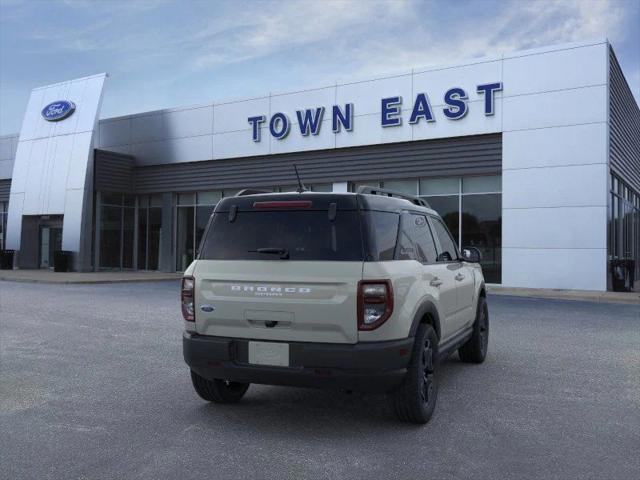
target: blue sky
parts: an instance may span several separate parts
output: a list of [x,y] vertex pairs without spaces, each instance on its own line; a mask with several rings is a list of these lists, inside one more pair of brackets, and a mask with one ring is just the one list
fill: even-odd
[[204,103],[314,87],[397,72],[556,43],[610,38],[636,99],[640,99],[640,0],[486,1],[334,0],[320,1],[179,1],[157,0],[101,1],[79,0],[55,1],[0,0],[0,134],[18,132],[30,91],[34,87],[106,71],[110,74],[104,97],[101,118],[168,107]]

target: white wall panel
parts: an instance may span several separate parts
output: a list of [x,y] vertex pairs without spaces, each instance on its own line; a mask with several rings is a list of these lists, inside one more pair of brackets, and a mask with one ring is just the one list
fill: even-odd
[[[291,121],[296,121],[296,111],[310,108],[323,107],[329,107],[334,104],[335,96],[335,87],[323,88],[285,94],[276,94],[271,96],[271,107],[270,114],[272,115],[277,112],[282,112],[288,115]],[[330,116],[331,112],[324,112]]]
[[504,83],[509,87],[508,96],[575,88],[593,85],[604,85],[607,80],[607,44],[600,44],[591,46],[538,54],[509,58],[504,60]]
[[361,82],[344,85],[338,85],[336,92],[336,104],[342,106],[347,103],[354,103],[354,115],[363,115],[381,112],[381,99],[394,96],[401,96],[403,99],[403,108],[408,108],[412,101],[412,77],[410,73],[405,75]]
[[113,120],[107,120],[99,122],[99,148],[106,148],[118,145],[131,144],[131,119],[127,117]]
[[606,182],[608,171],[606,163],[596,165],[571,166],[548,168],[537,168],[503,171],[503,208],[559,207],[574,206],[607,206]]
[[0,179],[9,179],[12,177],[13,165],[13,159],[9,159],[7,160],[0,160]]
[[[415,73],[413,81],[413,94],[427,93],[432,105],[444,105],[444,96],[447,90],[454,87],[463,88],[467,93],[469,100],[472,101],[485,98],[477,93],[477,85],[498,82],[502,81],[502,61],[492,61],[449,68]],[[501,98],[502,92],[495,92],[495,98]]]
[[166,136],[173,138],[206,135],[211,135],[213,132],[213,106],[201,107],[181,110],[167,111],[163,113]]
[[264,115],[268,122],[270,111],[270,100],[268,96],[261,98],[253,99],[242,101],[217,104],[214,107],[214,133],[221,133],[233,131],[245,130],[251,127],[247,119],[254,116]]
[[134,116],[130,118],[131,126],[131,142],[134,143],[157,141],[167,138],[163,123],[163,117],[162,112],[154,112],[153,114],[147,115]]
[[62,249],[70,251],[78,251],[81,240],[82,232],[81,228],[82,220],[84,193],[84,189],[70,189],[65,192],[65,208],[63,220],[63,228]]
[[91,149],[91,132],[84,132],[74,136],[73,142],[71,145],[72,148],[68,155],[69,161],[69,168],[66,183],[66,189],[81,189],[85,188],[87,165],[89,158],[87,154]]
[[607,217],[607,209],[604,205],[600,207],[568,207],[517,209],[503,209],[502,243],[503,247],[520,248],[545,248],[549,249],[564,248],[592,248],[599,249],[606,248],[606,229],[601,228]]
[[[411,125],[413,140],[419,140],[435,138],[443,138],[468,135],[495,133],[500,132],[502,128],[502,99],[497,99],[494,107],[495,111],[494,115],[490,116],[484,115],[484,105],[483,101],[474,101],[467,104],[468,112],[464,117],[458,120],[450,120],[444,117],[442,106],[432,106],[433,114],[437,121],[428,123],[422,120],[417,124]],[[408,121],[410,114],[404,115]]]
[[131,154],[135,156],[137,165],[161,164],[187,162],[203,160],[210,160],[212,157],[213,145],[213,135],[204,135],[206,136],[178,138],[154,142],[134,144],[131,147]]
[[41,118],[41,112],[42,108],[38,108],[42,105],[44,108],[43,98],[45,93],[43,89],[34,89],[32,92],[27,105],[20,132],[20,141],[30,140],[35,137],[36,130]]
[[[53,185],[67,185],[67,177],[78,174],[69,168],[73,154],[74,140],[77,137],[73,135],[64,135],[62,136],[54,137],[55,143],[55,150],[51,158],[48,175],[50,179],[49,186],[46,192],[46,210],[53,214],[64,214],[65,210],[65,197],[66,189],[52,188]],[[84,150],[85,155],[86,157],[86,150]]]
[[262,142],[252,142],[252,130],[241,130],[215,134],[213,140],[214,158],[229,158],[260,155],[266,155],[270,153],[270,139],[267,127],[261,129]]
[[[318,135],[301,136],[298,123],[291,124],[291,130],[289,134],[285,139],[281,140],[270,137],[272,154],[299,151],[313,150],[333,148],[335,139],[331,127],[331,120],[330,118],[323,121]],[[249,141],[251,139],[249,131]]]
[[502,248],[503,260],[503,285],[514,287],[564,289],[597,290],[606,290],[606,249],[542,249]]
[[503,102],[503,127],[504,131],[552,127],[589,123],[604,122],[607,117],[607,86],[596,86],[560,91],[510,97],[505,93],[506,97]]
[[503,133],[503,169],[513,169],[548,166],[559,166],[606,163],[608,154],[607,131],[606,123],[576,125],[565,127],[515,131]]

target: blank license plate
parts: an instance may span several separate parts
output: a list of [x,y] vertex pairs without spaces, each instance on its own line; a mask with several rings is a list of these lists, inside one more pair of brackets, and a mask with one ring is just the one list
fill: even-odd
[[289,344],[285,343],[259,342],[250,341],[248,347],[248,360],[250,364],[277,366],[289,366]]

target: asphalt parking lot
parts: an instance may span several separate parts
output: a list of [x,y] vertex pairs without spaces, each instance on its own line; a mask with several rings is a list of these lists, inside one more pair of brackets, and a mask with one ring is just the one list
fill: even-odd
[[181,351],[182,322],[178,308],[178,282],[100,285],[55,285],[0,282],[0,478],[13,479],[178,479],[273,478],[495,479],[640,478],[640,306],[490,296],[491,332],[488,361],[481,365],[465,365],[454,356],[441,367],[439,400],[434,419],[424,428],[397,423],[384,397],[253,385],[240,405],[220,407],[201,401],[192,389]]

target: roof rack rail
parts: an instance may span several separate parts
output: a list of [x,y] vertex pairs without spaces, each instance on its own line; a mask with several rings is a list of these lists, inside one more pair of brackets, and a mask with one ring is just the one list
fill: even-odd
[[249,195],[260,194],[270,193],[274,193],[273,191],[256,189],[250,188],[246,188],[248,189],[243,189],[234,195],[236,197]]
[[427,201],[421,198],[411,195],[396,191],[373,187],[367,185],[358,187],[356,193],[361,194],[366,194],[384,196],[398,198],[402,199],[407,200],[416,205],[428,208],[431,208]]

